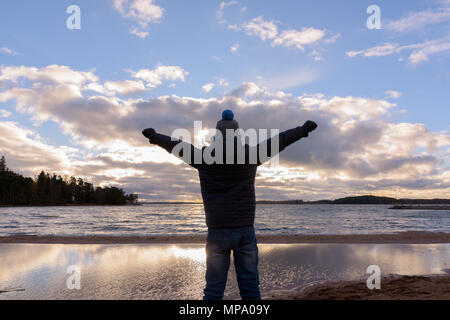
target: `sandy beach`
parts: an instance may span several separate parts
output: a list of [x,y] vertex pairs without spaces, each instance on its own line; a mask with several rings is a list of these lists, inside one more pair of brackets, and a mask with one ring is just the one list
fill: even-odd
[[[161,241],[157,243],[123,243],[120,237],[95,239],[87,238],[34,238],[35,244],[26,237],[7,239],[10,243],[0,242],[0,300],[19,299],[70,300],[74,299],[143,300],[197,300],[202,298],[206,256],[204,243],[161,243],[164,239],[145,239],[149,241]],[[448,236],[425,235],[413,237],[408,234],[395,237],[325,237],[309,239],[316,241],[353,241],[353,243],[259,243],[261,293],[267,299],[415,299],[430,298],[447,299],[450,286],[448,278],[449,273],[450,243],[401,243],[407,241],[414,242],[430,240],[437,241],[448,241]],[[370,265],[379,265],[382,277],[398,275],[404,276],[400,282],[383,278],[381,284],[382,291],[369,291],[363,280],[368,278],[366,269]],[[67,290],[68,266],[79,266],[82,275],[81,290]],[[239,299],[239,291],[234,268],[231,267],[225,295],[226,299]],[[354,243],[355,239],[362,242],[372,241],[397,242],[382,244]],[[298,237],[284,239],[280,236],[279,241],[306,239]],[[126,238],[127,241],[142,241],[135,238]],[[86,243],[102,240],[109,243]],[[190,237],[182,241],[191,241]],[[441,275],[436,281],[435,275]],[[177,238],[171,241],[181,241]],[[273,237],[265,240],[272,241]],[[51,243],[38,243],[46,241]]]
[[306,286],[287,291],[272,292],[265,295],[264,299],[285,300],[450,300],[450,276],[446,275],[438,276],[394,276],[386,277],[381,280],[381,290],[369,290],[366,285],[365,281],[343,281],[314,283]]
[[[431,299],[450,300],[450,277],[444,251],[432,258],[432,250],[443,250],[450,242],[450,233],[438,233],[412,231],[392,234],[305,235],[258,235],[261,253],[261,278],[265,286],[262,291],[263,299],[272,300],[417,300]],[[152,274],[147,272],[153,268],[166,270],[169,265],[175,265],[181,261],[191,261],[196,265],[203,263],[205,235],[105,236],[36,236],[18,235],[0,237],[10,264],[17,261],[38,259],[39,263],[59,264],[68,256],[78,256],[80,261],[86,261],[83,257],[97,255],[96,262],[105,260],[104,265],[117,264],[117,260],[109,261],[109,257],[118,254],[127,261],[126,272],[135,282],[130,283],[129,293],[121,293],[113,285],[106,293],[97,288],[89,289],[80,296],[73,296],[66,291],[47,295],[49,299],[90,298],[95,297],[121,299],[199,299],[198,293],[203,285],[203,273],[194,268],[190,273],[193,278],[185,279],[184,283],[194,283],[193,287],[188,286],[166,296],[156,288],[152,288],[147,281],[143,282],[138,275],[129,270],[130,263],[138,265],[134,268],[146,268],[146,278]],[[381,263],[385,271],[380,290],[369,290],[364,280],[338,280],[342,274],[328,269],[352,270],[351,278],[359,279],[360,272],[364,272],[367,264]],[[25,297],[34,298],[41,295],[39,288],[16,288],[13,280],[8,288],[13,290],[2,288],[0,298],[14,297],[19,298]],[[232,282],[226,298],[231,299],[238,299],[236,284],[231,275]],[[276,288],[273,283],[281,283],[294,289],[285,290]],[[109,281],[90,278],[89,283],[101,282],[100,288]],[[180,272],[173,270],[164,277],[170,279]],[[95,271],[85,271],[86,276],[99,274]],[[28,246],[33,246],[33,256],[28,255]],[[435,258],[441,266],[433,269]],[[279,267],[279,261],[287,264],[285,269]],[[138,294],[134,293],[138,288],[147,288]],[[151,283],[160,281],[160,275],[158,275]],[[274,274],[274,270],[281,275],[279,279]],[[286,274],[290,274],[289,280],[286,284]],[[52,258],[40,259],[50,254]],[[61,283],[66,275],[61,275]],[[166,266],[160,267],[163,260]],[[414,265],[407,261],[415,261]],[[183,272],[189,267],[185,265]],[[329,266],[322,270],[322,266]],[[149,261],[146,257],[152,257]]]
[[[417,244],[427,244],[450,243],[450,233],[416,232],[412,231],[392,234],[366,234],[344,235],[258,235],[258,243],[282,244],[299,243],[327,243],[358,244],[385,244],[394,243]],[[0,237],[0,243],[68,244],[131,244],[160,243],[164,244],[189,243],[204,243],[206,240],[205,236],[199,235],[135,236],[35,236],[21,235],[19,236],[8,236]]]

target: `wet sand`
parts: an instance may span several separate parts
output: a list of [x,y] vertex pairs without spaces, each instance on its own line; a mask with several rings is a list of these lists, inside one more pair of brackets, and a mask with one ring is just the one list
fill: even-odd
[[[160,244],[51,244],[5,243],[0,246],[0,300],[19,299],[68,300],[88,299],[127,300],[164,300],[169,299],[194,300],[201,299],[205,282],[206,254],[203,243]],[[368,265],[379,265],[383,277],[394,274],[409,276],[420,276],[449,275],[450,244],[336,244],[319,243],[315,244],[259,244],[259,262],[260,286],[263,296],[275,292],[270,298],[294,299],[300,299],[299,291],[290,289],[310,287],[319,283],[329,286],[317,294],[306,297],[321,299],[342,298],[362,299],[373,293],[366,288],[363,281],[352,283],[345,282],[344,292],[337,292],[327,281],[354,281],[368,278],[367,269]],[[416,287],[415,278],[411,281],[405,281],[388,288],[384,279],[380,284],[393,299],[412,297],[421,298],[414,292],[433,291],[438,298],[445,298],[447,293],[441,288],[422,284]],[[240,299],[234,266],[231,266],[225,295],[226,299]],[[72,266],[77,266],[81,272],[81,290],[71,290],[67,288],[68,270]],[[445,284],[448,291],[450,286],[447,281],[436,285]]]
[[[258,243],[284,244],[303,243],[330,243],[353,244],[388,244],[392,243],[417,244],[429,244],[450,243],[450,233],[442,233],[416,232],[415,231],[392,234],[367,234],[345,235],[258,235]],[[155,243],[166,244],[189,243],[205,243],[206,237],[202,235],[183,235],[151,236],[92,236],[88,235],[84,236],[34,236],[23,235],[19,236],[12,236],[0,237],[0,243],[61,244],[140,244]]]
[[264,298],[278,300],[450,300],[450,276],[446,275],[442,276],[394,276],[386,277],[381,280],[381,290],[369,290],[366,285],[366,281],[347,281],[325,282],[312,284],[289,291],[280,291],[267,294]]

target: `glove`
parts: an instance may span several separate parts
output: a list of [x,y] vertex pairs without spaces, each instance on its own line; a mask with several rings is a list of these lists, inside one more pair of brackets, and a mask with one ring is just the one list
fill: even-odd
[[144,136],[150,140],[153,135],[157,133],[156,132],[153,128],[147,128],[149,129],[145,129],[142,133]]
[[313,131],[318,127],[316,123],[312,121],[308,120],[309,121],[306,121],[304,125],[303,126],[303,127],[307,133],[309,133]]
[[297,130],[299,130],[304,138],[306,138],[308,137],[310,132],[314,131],[317,127],[317,125],[315,122],[311,121],[308,121],[302,126],[297,127]]

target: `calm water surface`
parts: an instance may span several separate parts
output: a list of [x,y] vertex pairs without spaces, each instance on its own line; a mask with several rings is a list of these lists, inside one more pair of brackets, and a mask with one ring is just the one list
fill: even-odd
[[[205,232],[204,213],[202,205],[143,205],[141,206],[111,207],[64,207],[0,208],[0,236],[11,235],[134,235],[201,234]],[[256,216],[256,228],[258,233],[263,234],[348,234],[393,233],[405,231],[411,231],[450,232],[450,211],[414,210],[389,210],[387,205],[258,205]]]

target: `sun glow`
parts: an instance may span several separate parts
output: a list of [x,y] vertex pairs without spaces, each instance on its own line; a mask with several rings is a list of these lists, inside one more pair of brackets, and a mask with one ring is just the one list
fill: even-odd
[[204,248],[196,249],[185,249],[175,246],[174,246],[170,248],[170,250],[173,254],[175,257],[186,258],[190,259],[193,261],[197,262],[202,263],[206,261],[206,253]]

